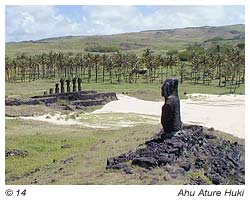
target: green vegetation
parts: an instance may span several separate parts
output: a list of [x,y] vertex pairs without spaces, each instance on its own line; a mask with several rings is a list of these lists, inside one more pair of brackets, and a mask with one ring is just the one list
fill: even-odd
[[[70,36],[54,38],[50,38],[36,41],[29,41],[17,43],[6,43],[6,54],[11,58],[22,55],[24,53],[28,56],[37,54],[48,53],[51,51],[67,53],[70,52],[74,54],[83,53],[84,48],[91,46],[110,47],[110,46],[119,48],[125,51],[133,51],[137,54],[141,54],[145,48],[151,48],[154,52],[163,54],[172,49],[181,50],[185,49],[190,45],[197,43],[202,43],[206,40],[214,38],[219,36],[224,39],[220,41],[224,44],[236,44],[244,41],[245,25],[229,25],[231,26],[211,27],[205,27],[187,28],[168,30],[164,30],[144,31],[136,33],[128,33],[103,36]],[[238,39],[235,37],[240,36]],[[233,39],[231,40],[225,40],[226,39]],[[237,31],[232,33],[231,31]]]
[[[58,135],[52,134],[48,135],[37,132],[34,136],[26,135],[19,136],[17,141],[16,135],[9,136],[7,133],[6,140],[7,143],[6,148],[9,149],[24,149],[28,151],[29,155],[23,158],[14,158],[14,157],[6,159],[6,167],[7,171],[6,175],[9,177],[12,177],[24,174],[33,170],[39,169],[46,166],[50,166],[53,162],[53,160],[59,161],[80,152],[80,151],[84,151],[92,145],[96,140],[95,138],[89,136],[75,137],[71,134],[61,134],[59,138]],[[71,145],[71,148],[66,148],[64,149],[60,147],[65,144]],[[46,127],[41,128],[46,130]]]
[[[143,132],[141,127],[125,128],[121,130],[103,130],[84,128],[76,126],[59,126],[40,122],[11,119],[6,121],[6,149],[16,149],[27,150],[29,154],[27,157],[14,157],[6,159],[6,176],[7,184],[29,184],[38,179],[37,184],[98,184],[127,183],[131,182],[140,184],[140,180],[135,178],[133,180],[128,176],[123,179],[124,175],[116,172],[110,173],[105,170],[106,162],[107,157],[116,155],[135,147],[145,139],[150,137],[156,130],[156,126],[152,126],[146,125]],[[73,158],[73,162],[65,164],[62,162],[69,158]],[[35,170],[37,172],[25,177],[25,174]],[[69,144],[70,148],[60,148],[64,144]],[[20,176],[23,178],[12,180],[16,176]]]
[[[144,172],[138,167],[132,168],[136,173],[132,175],[126,174],[116,170],[105,170],[107,157],[117,156],[132,149],[136,148],[150,138],[159,131],[161,125],[148,125],[144,124],[128,128],[105,130],[107,129],[92,129],[84,127],[75,126],[60,126],[43,122],[38,122],[30,120],[7,119],[6,122],[6,149],[13,149],[28,150],[28,157],[12,157],[6,159],[6,184],[100,184],[186,184],[192,178],[202,177],[202,171],[191,171],[185,177],[181,176],[174,179],[169,176],[168,172],[177,166],[169,166],[168,169],[156,168],[148,172]],[[227,139],[244,144],[244,140],[238,139],[230,135],[218,133]],[[63,144],[66,148],[62,148]]]
[[190,178],[194,180],[198,178],[200,178],[205,182],[207,182],[204,184],[208,185],[211,185],[212,183],[211,179],[210,181],[208,177],[204,175],[204,170],[195,170],[190,172],[189,171],[188,176],[190,176]]
[[209,48],[205,48],[200,45],[191,46],[188,48],[190,53],[184,52],[174,55],[175,51],[168,51],[165,57],[158,54],[154,54],[151,49],[145,49],[140,58],[135,53],[124,53],[118,52],[110,55],[102,54],[90,54],[78,55],[74,57],[59,53],[50,52],[49,54],[44,54],[27,57],[23,55],[14,59],[10,59],[6,56],[6,81],[11,82],[29,82],[41,79],[73,79],[78,76],[85,82],[106,83],[115,84],[128,83],[132,84],[139,83],[162,83],[166,78],[173,77],[179,77],[181,85],[187,81],[194,84],[211,85],[230,88],[230,93],[236,93],[237,88],[245,82],[245,57],[244,50],[242,45],[234,46],[229,45],[223,46],[218,44]]
[[[31,55],[24,50],[14,58],[7,52],[11,45],[23,45],[34,52],[33,43],[36,45],[41,43],[49,46],[52,44],[65,45],[69,43],[73,44],[77,41],[83,40],[83,37],[50,38],[34,42],[28,42],[6,45],[6,63],[5,67],[6,81],[11,82],[23,82],[44,79],[48,79],[59,80],[60,78],[71,79],[75,77],[79,77],[86,83],[108,83],[112,84],[129,83],[133,84],[138,83],[162,83],[166,78],[173,77],[179,77],[181,84],[187,81],[195,84],[210,85],[229,88],[229,93],[237,93],[238,88],[245,82],[245,52],[243,24],[234,26],[214,27],[205,27],[189,28],[168,30],[145,31],[138,33],[133,33],[108,36],[89,36],[84,48],[86,51],[95,53],[84,53],[84,51],[80,51],[76,54],[74,51],[58,52],[56,46],[49,52],[46,50]],[[140,50],[141,54],[133,48],[126,52],[131,46],[135,46],[139,44],[136,36],[143,37],[148,37],[152,39],[150,44],[141,45]],[[182,42],[187,40],[192,42],[187,44],[181,49],[177,48],[180,41],[180,37]],[[172,48],[162,46],[165,41],[172,42],[177,46]],[[127,42],[120,42],[118,46],[116,39],[122,39],[125,34],[127,37]],[[22,50],[22,48],[18,47],[15,49]],[[172,41],[166,40],[171,37]],[[155,39],[162,40],[162,43]],[[146,43],[150,40],[145,41],[142,39]]]

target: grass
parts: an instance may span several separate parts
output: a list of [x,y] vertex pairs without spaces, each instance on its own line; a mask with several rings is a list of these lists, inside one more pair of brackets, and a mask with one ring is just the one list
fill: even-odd
[[[16,119],[10,119],[6,121],[6,148],[10,149],[14,148],[28,151],[29,155],[26,157],[14,157],[6,159],[6,184],[76,184],[80,185],[84,184],[187,184],[190,179],[202,175],[202,171],[190,171],[185,177],[181,176],[172,179],[168,172],[172,170],[176,167],[175,165],[164,168],[156,168],[146,173],[138,167],[133,167],[134,175],[126,174],[118,170],[105,170],[107,157],[117,156],[130,150],[137,148],[156,133],[160,130],[160,124],[154,125],[149,125],[145,124],[127,128],[107,130],[103,129],[92,129],[84,127],[72,126],[62,126],[54,125],[42,122],[18,120]],[[222,134],[222,137],[241,143],[245,141],[226,134]],[[65,164],[60,161],[72,158],[73,161]],[[67,143],[71,148],[60,148]],[[19,175],[20,179],[14,179]]]
[[188,174],[189,177],[194,180],[200,177],[204,182],[205,180],[205,184],[207,185],[211,185],[212,183],[211,179],[210,181],[208,177],[204,175],[204,170],[202,169],[200,170],[198,170],[190,171]]
[[55,108],[46,106],[44,105],[23,105],[19,106],[5,106],[5,116],[9,117],[26,116],[39,115],[43,115],[48,113],[53,114],[57,112],[58,112]]
[[[7,171],[6,176],[11,177],[19,176],[37,169],[41,169],[45,166],[53,165],[53,160],[58,160],[64,159],[73,155],[77,152],[87,150],[85,149],[95,142],[95,138],[83,136],[84,137],[74,137],[71,135],[61,135],[62,137],[55,135],[49,134],[51,135],[37,134],[39,135],[32,136],[28,135],[24,135],[17,140],[15,136],[7,136],[6,141],[7,139],[7,148],[12,149],[16,148],[19,149],[24,149],[28,151],[29,155],[23,158],[10,158],[6,159],[6,167]],[[68,148],[62,149],[61,146],[66,143],[71,145],[71,148]]]
[[[50,184],[52,179],[56,179],[55,184],[106,184],[118,181],[132,183],[139,181],[135,179],[130,181],[130,177],[123,179],[124,174],[119,173],[110,173],[105,170],[106,162],[106,157],[114,156],[137,146],[145,140],[153,135],[159,126],[151,126],[145,125],[142,132],[142,127],[124,128],[121,130],[104,130],[83,128],[74,126],[58,126],[40,122],[11,119],[6,121],[6,149],[16,149],[27,150],[29,154],[27,157],[15,157],[6,159],[6,174],[7,184],[30,184],[33,180],[37,179],[39,184]],[[17,180],[11,181],[14,176],[21,176],[26,173],[33,171],[39,167],[39,171],[28,176],[23,177]],[[69,157],[74,157],[74,162],[67,164],[63,164],[59,162]],[[70,144],[71,148],[62,149],[60,145]],[[64,172],[54,173],[62,167]],[[54,164],[53,160],[58,160]],[[102,179],[97,177],[102,175]],[[71,174],[67,176],[64,174]]]

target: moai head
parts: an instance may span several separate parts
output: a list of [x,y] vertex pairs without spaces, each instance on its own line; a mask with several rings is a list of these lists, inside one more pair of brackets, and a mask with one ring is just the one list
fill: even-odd
[[161,88],[161,95],[166,98],[172,94],[176,94],[174,95],[178,96],[178,79],[174,78],[170,78],[172,79],[166,79],[163,84]]
[[81,84],[82,83],[82,79],[80,78],[77,79],[78,84]]
[[70,85],[70,80],[67,79],[66,81],[67,85]]
[[62,77],[60,80],[61,85],[65,84],[64,83],[64,79]]

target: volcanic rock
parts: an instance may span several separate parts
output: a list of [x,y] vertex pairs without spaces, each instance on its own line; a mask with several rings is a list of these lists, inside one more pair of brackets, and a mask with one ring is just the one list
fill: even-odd
[[[171,135],[171,137],[163,138],[161,132],[150,140],[145,142],[146,147],[142,148],[141,146],[137,149],[121,155],[117,157],[107,158],[107,169],[130,169],[127,163],[128,161],[132,161],[132,167],[136,165],[147,170],[151,170],[157,167],[163,167],[167,165],[175,165],[179,166],[175,172],[170,172],[171,177],[176,177],[185,174],[185,171],[197,170],[210,180],[214,184],[245,184],[245,168],[241,147],[238,143],[234,143],[215,136],[211,132],[208,134],[204,133],[202,126],[191,125],[189,126],[184,126],[183,130]],[[207,182],[201,178],[196,180],[191,178],[190,180],[190,184],[207,184]]]
[[191,163],[188,161],[184,161],[180,163],[179,166],[185,170],[185,171],[189,171],[191,167]]
[[5,157],[8,157],[6,158],[14,156],[19,156],[24,157],[28,155],[28,151],[24,150],[12,149],[10,150],[6,150],[5,153]]
[[132,160],[132,165],[137,165],[141,167],[143,167],[147,169],[150,169],[155,167],[158,166],[158,160],[156,158],[152,157],[138,157],[140,158],[136,158]]

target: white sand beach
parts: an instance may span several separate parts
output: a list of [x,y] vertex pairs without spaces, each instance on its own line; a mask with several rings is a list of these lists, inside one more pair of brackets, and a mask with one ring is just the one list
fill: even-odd
[[[217,130],[232,134],[237,137],[244,138],[244,115],[245,95],[219,95],[197,94],[188,95],[188,99],[181,100],[181,116],[184,123],[201,125],[208,127],[212,127]],[[161,116],[161,108],[164,102],[158,102],[141,100],[136,98],[124,95],[118,94],[118,101],[113,101],[107,104],[101,109],[95,111],[92,113],[134,113]]]
[[[99,109],[91,113],[86,113],[74,118],[60,114],[60,113],[52,115],[49,114],[40,116],[20,117],[21,119],[42,121],[59,125],[75,125],[93,128],[117,128],[133,126],[140,123],[153,124],[159,124],[160,122],[161,108],[164,102],[147,101],[124,95],[118,94],[118,100],[110,102]],[[245,95],[218,95],[196,94],[188,95],[188,99],[181,100],[181,119],[184,123],[200,125],[208,127],[212,127],[216,130],[219,130],[231,134],[240,138],[245,138],[244,129],[244,115]],[[74,113],[69,114],[74,116]]]

